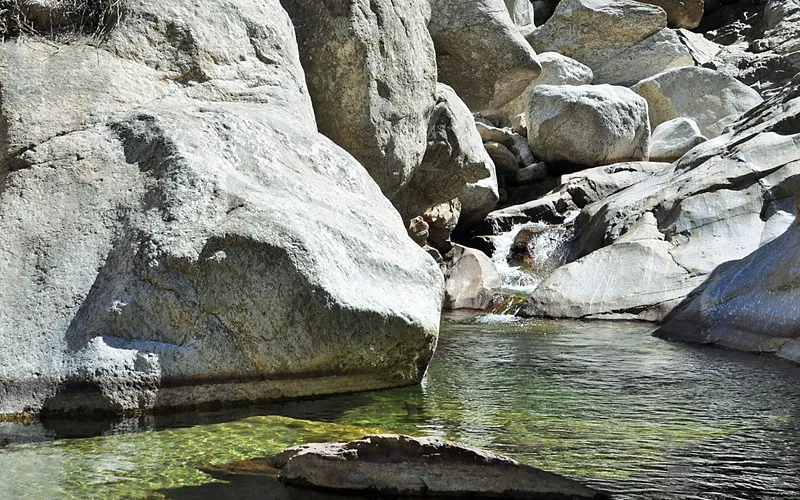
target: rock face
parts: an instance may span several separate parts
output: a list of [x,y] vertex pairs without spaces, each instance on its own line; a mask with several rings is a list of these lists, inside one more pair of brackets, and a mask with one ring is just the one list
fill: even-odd
[[435,44],[440,81],[451,86],[473,112],[501,107],[521,94],[541,72],[541,67],[534,52],[511,20],[503,0],[431,0],[431,20],[429,28]]
[[392,201],[405,220],[418,216],[434,205],[447,202],[463,195],[466,185],[490,177],[493,166],[474,124],[472,115],[466,106],[450,87],[439,83],[437,91],[437,103],[428,128],[428,144],[422,164],[414,173],[411,180]]
[[679,159],[686,153],[696,146],[708,140],[703,136],[694,120],[690,118],[677,118],[663,123],[656,127],[651,138],[650,151],[650,159],[653,161],[660,161],[671,162]]
[[[524,309],[524,314],[560,317],[637,317],[642,319],[661,320],[690,293],[702,293],[710,276],[712,281],[730,267],[730,262],[745,258],[786,231],[796,217],[797,178],[800,165],[800,83],[800,76],[781,93],[747,113],[734,127],[732,132],[697,147],[665,171],[584,209],[578,222],[580,229],[575,261],[557,270],[537,289]],[[703,339],[703,323],[687,332],[687,337]],[[753,305],[746,310],[767,313],[772,309]]]
[[700,24],[704,11],[704,0],[640,0],[646,3],[655,5],[665,10],[667,14],[668,26],[676,28],[683,28],[690,29],[695,28]]
[[505,457],[434,438],[416,438],[394,435],[373,435],[347,443],[330,443],[312,444],[290,448],[275,457],[274,463],[281,470],[279,479],[288,484],[340,491],[387,496],[422,496],[476,498],[519,498],[536,499],[557,498],[562,499],[603,498],[607,496],[567,478],[524,465]]
[[518,27],[534,25],[534,13],[533,4],[528,0],[504,0],[512,20]]
[[32,41],[0,44],[3,136],[0,175],[0,271],[5,289],[0,302],[0,413],[39,412],[116,412],[340,392],[410,384],[421,379],[436,342],[443,282],[437,264],[407,236],[400,217],[368,174],[350,155],[317,132],[290,21],[276,0],[211,2],[201,10],[188,0],[159,3],[130,0],[123,20],[107,34],[107,51],[86,44],[60,45]]
[[633,90],[645,98],[649,106],[650,123],[653,128],[667,121],[681,117],[692,118],[697,124],[702,134],[710,139],[720,135],[726,127],[732,123],[746,111],[763,101],[757,92],[731,77],[709,69],[692,67],[669,70],[644,80],[633,86]]
[[501,280],[493,262],[482,252],[456,244],[450,256],[451,262],[445,276],[445,295],[444,308],[449,309],[461,309],[484,310],[490,306],[495,293],[500,291]]
[[607,85],[587,86],[545,86],[537,86],[530,94],[527,118],[529,142],[534,155],[548,163],[566,163],[579,166],[590,167],[626,161],[646,160],[648,156],[650,131],[647,102],[629,89]]
[[429,9],[425,0],[362,0],[347,3],[315,0],[281,0],[296,28],[302,62],[320,131],[349,152],[364,165],[390,200],[409,181],[422,160],[426,147],[426,132],[435,101],[437,71],[433,43],[426,28]]

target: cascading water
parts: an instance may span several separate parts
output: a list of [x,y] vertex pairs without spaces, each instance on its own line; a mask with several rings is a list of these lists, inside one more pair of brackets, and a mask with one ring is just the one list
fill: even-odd
[[513,293],[530,295],[543,280],[559,267],[565,264],[569,253],[572,233],[572,215],[567,223],[555,226],[539,222],[514,225],[510,231],[502,233],[494,239],[495,249],[492,259],[501,277],[504,290]]

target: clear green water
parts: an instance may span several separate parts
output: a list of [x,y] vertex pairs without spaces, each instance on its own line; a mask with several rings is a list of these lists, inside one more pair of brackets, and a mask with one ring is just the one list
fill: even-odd
[[[480,326],[463,317],[451,316],[445,320],[438,352],[423,386],[231,411],[133,419],[116,422],[47,422],[42,425],[0,424],[0,438],[13,443],[0,449],[0,499],[101,498],[269,498],[269,484],[243,481],[210,472],[208,467],[271,455],[290,445],[306,442],[353,439],[367,433],[388,432],[439,436],[509,455],[525,463],[575,477],[591,485],[614,492],[618,498],[788,499],[800,497],[800,367],[771,358],[663,342],[650,336],[651,327],[638,324],[551,322]],[[303,498],[280,493],[273,498]]]

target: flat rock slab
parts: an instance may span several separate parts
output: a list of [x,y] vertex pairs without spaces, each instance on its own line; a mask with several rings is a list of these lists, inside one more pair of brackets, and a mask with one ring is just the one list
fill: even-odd
[[377,494],[390,496],[552,499],[598,499],[611,497],[562,476],[524,465],[505,457],[434,438],[416,438],[398,435],[373,435],[347,443],[328,443],[312,444],[289,448],[275,457],[275,466],[280,469],[280,480],[287,484],[363,494]]

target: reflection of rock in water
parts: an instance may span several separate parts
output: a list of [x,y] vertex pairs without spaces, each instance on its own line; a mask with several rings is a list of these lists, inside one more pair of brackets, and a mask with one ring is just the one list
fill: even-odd
[[550,225],[538,222],[514,226],[511,230],[495,237],[495,251],[492,259],[500,273],[504,288],[508,290],[530,293],[551,273],[566,262],[569,252],[573,230],[571,224],[557,225]]

